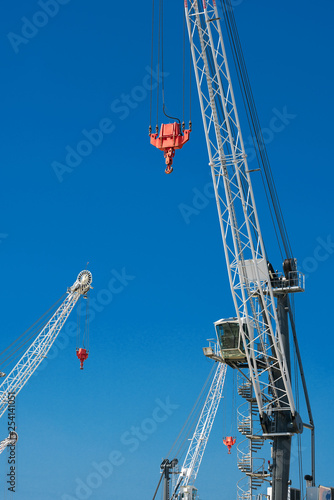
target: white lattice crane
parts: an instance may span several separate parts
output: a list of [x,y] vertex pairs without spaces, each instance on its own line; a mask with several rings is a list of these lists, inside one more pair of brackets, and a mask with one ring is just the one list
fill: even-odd
[[[164,459],[161,465],[162,474],[153,498],[155,500],[162,479],[164,479],[163,496],[163,500],[195,500],[197,497],[197,490],[194,485],[203,457],[222,396],[225,380],[227,364],[217,363],[213,378],[192,437],[182,466],[179,472],[175,469],[178,463],[177,458],[171,461]],[[169,495],[169,486],[171,474],[176,474],[175,486],[171,498]],[[212,348],[219,360],[219,345],[215,342],[211,342]]]
[[[5,413],[9,403],[9,399],[8,395],[13,394],[18,395],[18,394],[46,356],[55,341],[68,317],[81,296],[85,296],[91,287],[92,279],[91,273],[86,270],[82,270],[79,274],[75,282],[67,291],[67,296],[45,326],[8,375],[4,379],[0,386],[0,417]],[[88,354],[85,352],[79,352],[80,348],[77,353],[83,356]]]
[[[217,336],[221,349],[221,360],[244,374],[245,378],[238,392],[249,401],[251,413],[257,407],[262,430],[261,436],[255,435],[254,428],[247,425],[251,418],[240,423],[250,441],[249,453],[244,454],[239,466],[249,480],[249,489],[239,491],[239,498],[250,500],[255,489],[271,474],[273,500],[286,500],[288,494],[291,436],[302,432],[305,425],[315,432],[304,379],[303,383],[309,411],[310,424],[304,425],[297,411],[291,381],[288,318],[289,314],[296,343],[295,328],[289,304],[288,294],[305,290],[303,276],[297,271],[296,260],[287,254],[283,266],[284,274],[276,274],[270,265],[263,241],[249,170],[222,33],[219,14],[215,0],[185,0],[185,13],[209,159],[231,291],[235,309],[235,317],[215,323]],[[256,467],[253,455],[265,438],[273,440],[273,462],[269,473]],[[301,362],[296,342],[297,354],[301,372]],[[313,480],[314,482],[314,453],[312,457]],[[233,25],[227,9],[224,13]],[[230,1],[225,3],[231,9]]]
[[[180,472],[171,500],[178,498],[186,500],[193,500],[194,496],[194,485],[202,460],[222,396],[227,368],[226,364],[218,363],[214,375],[211,385],[204,404]],[[180,488],[180,493],[177,492]]]

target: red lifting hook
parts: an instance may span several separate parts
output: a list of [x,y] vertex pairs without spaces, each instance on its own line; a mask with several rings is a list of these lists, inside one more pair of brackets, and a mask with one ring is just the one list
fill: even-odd
[[231,436],[227,436],[224,440],[223,438],[223,443],[227,446],[228,450],[228,454],[231,454],[231,447],[236,443],[236,439]]
[[80,361],[80,367],[81,371],[83,369],[83,365],[84,361],[88,358],[88,351],[84,348],[80,348],[76,350],[76,354],[78,358]]
[[184,134],[182,135],[180,122],[173,122],[175,123],[163,124],[162,123],[159,135],[150,133],[151,144],[164,152],[165,162],[167,166],[165,170],[165,174],[170,174],[173,170],[172,164],[176,149],[181,149],[186,142],[188,142],[191,129],[184,130]]

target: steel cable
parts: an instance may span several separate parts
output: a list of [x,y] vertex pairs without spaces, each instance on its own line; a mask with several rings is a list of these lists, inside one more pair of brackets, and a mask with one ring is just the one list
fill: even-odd
[[252,91],[239,36],[232,6],[230,0],[221,0],[221,6],[223,11],[232,53],[236,68],[239,82],[249,125],[252,132],[252,138],[257,158],[259,163],[262,167],[266,180],[272,205],[275,215],[277,224],[285,252],[285,257],[292,257],[292,251],[276,188],[273,177],[268,155],[266,148]]
[[[19,356],[19,353],[34,336],[37,336],[47,323],[51,315],[51,311],[56,308],[56,307],[66,294],[63,294],[47,311],[26,330],[14,341],[6,348],[0,353],[0,364],[2,368],[6,367]],[[25,335],[27,337],[24,339]]]

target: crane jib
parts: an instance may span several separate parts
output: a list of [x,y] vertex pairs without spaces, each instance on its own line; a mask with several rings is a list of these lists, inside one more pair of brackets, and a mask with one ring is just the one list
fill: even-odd
[[89,271],[85,270],[80,272],[76,281],[68,290],[67,296],[47,323],[8,375],[4,379],[0,386],[0,418],[4,413],[8,407],[9,401],[8,393],[18,394],[36,370],[48,353],[58,336],[62,328],[78,300],[81,296],[85,296],[91,287],[92,280],[92,276]]

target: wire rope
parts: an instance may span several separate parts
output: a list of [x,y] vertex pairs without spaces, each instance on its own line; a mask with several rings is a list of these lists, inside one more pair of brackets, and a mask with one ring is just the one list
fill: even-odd
[[[160,0],[159,4],[158,21],[158,58],[157,69],[157,73],[159,76],[160,68],[160,56],[161,46],[160,48],[161,42],[161,37],[160,33],[161,29],[161,0]],[[156,127],[156,132],[158,132],[159,114],[159,93],[160,79],[158,76],[157,81],[157,106]]]
[[152,126],[152,109],[153,89],[153,70],[152,72],[153,67],[154,47],[154,8],[155,0],[152,0],[152,17],[151,38],[151,67],[150,88],[150,114],[149,127],[149,131],[151,134]]
[[155,500],[157,494],[162,480],[163,478],[163,473],[162,473],[156,489],[152,500]]
[[76,344],[76,348],[79,348],[80,346],[81,322],[81,317],[79,313],[79,307],[77,307],[77,329]]
[[[243,101],[246,112],[246,115],[250,130],[252,131],[252,125],[254,129],[254,124],[252,121],[252,116],[249,111],[248,107],[249,108],[245,93],[243,92],[243,88],[246,86],[240,66],[238,66],[239,62],[236,55],[237,50],[233,36],[230,23],[229,22],[229,18],[225,15],[225,22],[227,29],[228,36],[232,52],[232,54],[235,65],[239,86],[240,87]],[[273,216],[272,209],[270,203],[267,186],[264,180],[263,173],[263,169],[259,169],[261,170],[261,176],[269,208],[272,221],[282,260],[284,259],[282,250],[281,249],[281,245],[276,227],[276,222]],[[252,138],[254,149],[259,167],[261,164],[261,159],[259,155],[261,149],[255,145],[255,139],[253,133],[251,136]],[[225,6],[225,12],[227,9],[226,4]]]
[[[185,422],[175,440],[168,452],[166,456],[170,456],[176,445],[180,439],[191,418],[193,418],[195,411],[198,407],[201,399],[202,399],[205,390],[212,375],[215,365],[213,365],[207,378],[189,414]],[[183,439],[181,445],[179,445],[179,450],[183,444],[186,440],[186,439],[187,438]],[[188,430],[187,435],[189,435],[189,431]]]
[[83,347],[86,347],[87,345],[87,350],[89,350],[89,292],[87,293],[86,302],[85,321],[85,326],[83,342]]
[[184,127],[185,119],[185,63],[186,53],[185,55],[186,47],[186,24],[185,15],[183,18],[183,83],[182,87],[183,99],[183,104],[182,123]]
[[191,48],[190,46],[189,55],[189,123],[191,128],[192,120],[192,113],[191,115],[192,109],[192,57]]
[[50,312],[56,307],[66,294],[63,294],[47,311],[26,330],[15,340],[6,348],[0,353],[0,364],[2,368],[6,367],[16,359],[20,354],[20,352],[33,337],[38,335],[47,323],[50,316],[51,316]]
[[262,132],[251,86],[240,40],[233,11],[230,0],[221,0],[221,4],[230,42],[233,58],[234,59],[241,91],[245,105],[247,117],[252,132],[252,137],[255,150],[258,159],[262,165],[268,188],[271,201],[275,215],[286,257],[292,257],[292,250],[282,212],[279,199],[274,181],[270,164]]
[[192,419],[189,423],[189,427],[188,429],[184,434],[183,440],[181,441],[179,446],[175,453],[175,455],[179,457],[179,460],[183,458],[188,449],[188,442],[194,434],[194,430],[198,422],[198,415],[202,409],[205,396],[204,392],[203,394],[199,400],[194,412]]
[[163,0],[160,0],[161,16],[161,83],[162,95],[163,113],[166,117],[177,121],[181,124],[181,123],[180,119],[169,115],[166,112],[165,99],[165,95],[164,74],[164,50],[163,43],[164,39],[163,22],[163,12],[164,14],[163,5]]

